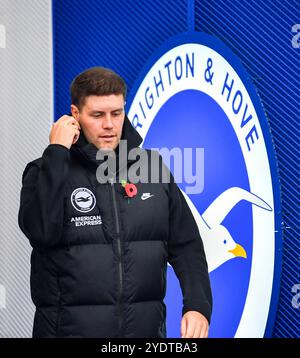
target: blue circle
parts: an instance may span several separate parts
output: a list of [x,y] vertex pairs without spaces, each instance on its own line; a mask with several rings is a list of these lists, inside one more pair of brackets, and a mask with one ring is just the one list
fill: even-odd
[[[275,259],[272,294],[268,318],[265,330],[265,337],[271,337],[275,319],[279,295],[281,267],[282,263],[282,240],[280,192],[275,151],[266,116],[256,90],[247,73],[243,67],[240,60],[218,39],[205,33],[190,32],[181,34],[170,39],[162,46],[158,50],[149,60],[143,69],[128,98],[126,109],[130,107],[140,85],[153,65],[160,58],[168,51],[174,47],[189,43],[194,43],[203,45],[213,49],[220,54],[230,64],[240,77],[250,96],[258,116],[266,147],[271,171],[274,200],[274,207],[275,229],[274,237],[275,243]],[[231,324],[227,331],[221,328],[225,323],[221,321],[214,323],[214,317],[218,317],[219,313],[219,302],[223,301],[223,309],[229,316],[236,308],[232,303],[227,301],[228,297],[224,297],[224,287],[229,284],[232,286],[232,296],[239,295],[244,291],[244,287],[241,288],[233,282],[228,283],[220,279],[220,286],[213,287],[214,303],[212,322],[210,332],[212,336],[220,336],[224,333],[225,336],[232,336],[237,322]],[[159,147],[162,142],[162,147],[170,145],[173,147],[177,144],[181,145],[185,142],[184,135],[185,131],[180,132],[181,125],[177,123],[175,127],[166,127],[166,118],[161,115],[164,105],[153,122],[153,126],[164,128],[168,132],[159,131],[151,127],[147,136],[145,144],[150,144],[151,141],[155,142],[154,147]],[[177,317],[176,325],[180,318],[182,302],[177,302],[169,314],[168,321],[169,337],[171,331],[174,337],[179,336],[179,326],[173,328],[172,315]],[[231,232],[232,235],[242,236],[243,232],[243,228],[241,224],[236,226],[232,218],[238,218],[235,207],[224,221],[224,225],[231,230],[239,230],[240,232]],[[190,197],[200,212],[209,204],[214,197],[213,192],[217,187],[198,200]],[[178,297],[180,292],[178,282],[173,282],[172,277],[173,273],[169,269],[168,274],[168,286],[173,285]],[[193,145],[195,144],[195,137],[197,132],[191,130],[186,140],[190,138]],[[251,209],[246,203],[240,203],[238,209],[246,211]],[[167,113],[172,113],[172,98],[166,104]],[[217,273],[213,272],[211,275],[213,283],[218,281]],[[203,114],[207,107],[206,102],[203,107],[198,109],[199,113]],[[231,264],[238,261],[231,260],[227,262],[228,266],[225,270],[230,270]],[[221,131],[218,126],[216,130],[218,138],[221,138]],[[209,175],[211,183],[215,183],[216,177]],[[213,108],[217,112],[217,106],[211,104],[209,108]],[[183,106],[186,110],[190,111],[187,105],[183,103]],[[240,174],[239,180],[245,180],[244,176]],[[207,155],[214,159],[214,154],[208,153]],[[186,124],[191,123],[185,115]],[[248,286],[248,278],[243,284]],[[226,177],[225,181],[230,184],[230,180]],[[203,128],[198,127],[198,134]],[[154,130],[159,137],[154,137]],[[160,121],[157,120],[158,116],[162,116]],[[167,305],[172,304],[168,302],[169,297],[167,297]],[[189,91],[184,91],[179,97]],[[177,130],[172,132],[172,128],[177,128]],[[232,280],[234,281],[234,276],[235,272],[233,272]],[[248,263],[251,259],[248,255]],[[209,101],[207,95],[205,100]],[[176,104],[175,108],[179,109]],[[248,189],[245,185],[244,189]],[[242,161],[240,162],[243,168]],[[229,138],[232,140],[233,136]],[[217,325],[220,327],[213,327]],[[155,124],[161,122],[161,124]]]
[[[144,148],[180,148],[183,156],[185,148],[192,148],[194,170],[196,159],[196,148],[204,148],[204,189],[202,193],[189,196],[201,215],[217,197],[227,189],[235,186],[249,190],[248,176],[244,160],[239,143],[229,120],[221,108],[214,100],[204,93],[194,90],[187,90],[176,94],[163,105],[154,120],[148,132],[144,142]],[[251,267],[252,251],[252,216],[251,203],[240,202],[228,215],[222,223],[233,237],[234,241],[244,247],[247,253],[247,259],[239,258],[232,259],[225,263],[210,274],[214,303],[213,313],[210,329],[210,337],[233,337],[238,326],[243,309],[247,293]],[[181,306],[181,296],[177,286],[177,279],[172,269],[169,273],[166,303],[168,309],[167,324],[169,337],[179,337],[180,314],[176,308]],[[191,185],[184,181],[177,184],[185,191],[185,185]],[[224,307],[227,306],[235,307],[231,310]],[[160,135],[165,132],[169,135]]]

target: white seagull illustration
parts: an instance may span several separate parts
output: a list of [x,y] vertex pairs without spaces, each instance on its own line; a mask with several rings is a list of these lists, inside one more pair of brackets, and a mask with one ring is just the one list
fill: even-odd
[[3,308],[7,307],[6,306],[6,292],[5,288],[1,283],[0,285],[0,309]]
[[236,257],[241,257],[246,258],[247,256],[245,249],[240,245],[236,243],[229,232],[222,223],[225,218],[236,204],[243,200],[245,200],[267,211],[272,211],[272,209],[263,199],[248,191],[238,187],[233,187],[228,189],[218,196],[205,211],[201,216],[192,202],[185,192],[182,192],[193,214],[203,241],[205,251],[208,265],[209,272],[214,270],[229,260]]

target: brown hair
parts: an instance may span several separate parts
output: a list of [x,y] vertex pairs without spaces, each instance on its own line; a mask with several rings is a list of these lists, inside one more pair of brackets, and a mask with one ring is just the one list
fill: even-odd
[[74,78],[72,82],[70,87],[71,99],[71,103],[75,105],[80,109],[84,105],[86,97],[92,95],[100,96],[104,96],[113,94],[117,95],[122,94],[125,101],[126,95],[126,83],[118,74],[111,70],[103,67],[93,67],[84,71]]

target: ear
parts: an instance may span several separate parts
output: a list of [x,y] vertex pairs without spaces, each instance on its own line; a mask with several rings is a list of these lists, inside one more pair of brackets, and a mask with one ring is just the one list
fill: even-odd
[[78,118],[79,116],[79,111],[78,107],[73,104],[71,104],[71,108],[70,106],[72,116],[77,120],[80,118]]

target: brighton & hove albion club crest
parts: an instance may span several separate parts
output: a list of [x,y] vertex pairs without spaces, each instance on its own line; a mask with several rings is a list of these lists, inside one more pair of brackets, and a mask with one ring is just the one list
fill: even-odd
[[89,189],[85,188],[77,188],[72,192],[71,197],[71,202],[73,207],[78,211],[84,213],[90,212],[95,206],[96,202],[96,199],[93,193]]
[[[206,34],[197,33],[181,35],[170,40],[156,53],[146,66],[129,99],[129,119],[144,139],[143,148],[179,148],[182,154],[187,147],[192,150],[202,149],[203,186],[200,193],[187,192],[191,182],[185,177],[178,183],[194,215],[204,244],[213,293],[213,311],[210,328],[210,337],[261,337],[270,335],[275,317],[279,283],[281,234],[280,229],[280,201],[275,156],[267,120],[254,86],[238,58],[220,41]],[[182,298],[177,278],[172,268],[168,267],[168,280],[166,301],[167,309],[167,337],[179,337],[182,302]],[[193,168],[197,167],[197,162],[192,164]]]

